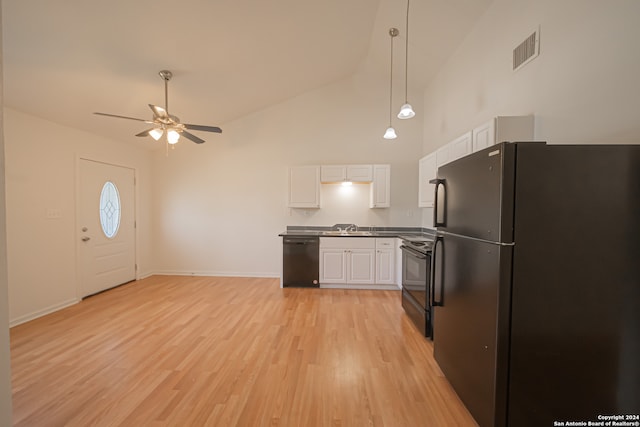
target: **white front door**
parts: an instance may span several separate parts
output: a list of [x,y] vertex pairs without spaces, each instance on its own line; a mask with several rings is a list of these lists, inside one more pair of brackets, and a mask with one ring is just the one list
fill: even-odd
[[85,297],[136,279],[135,240],[135,181],[133,169],[98,162],[80,158],[79,171],[79,192],[77,204],[78,248],[78,259],[80,283],[80,297]]

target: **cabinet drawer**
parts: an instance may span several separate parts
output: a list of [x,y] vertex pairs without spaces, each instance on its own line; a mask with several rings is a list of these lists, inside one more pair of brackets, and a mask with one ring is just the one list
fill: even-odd
[[376,238],[376,249],[383,249],[387,248],[390,249],[395,248],[395,238]]
[[376,239],[367,237],[320,237],[320,248],[328,248],[351,249],[376,249]]

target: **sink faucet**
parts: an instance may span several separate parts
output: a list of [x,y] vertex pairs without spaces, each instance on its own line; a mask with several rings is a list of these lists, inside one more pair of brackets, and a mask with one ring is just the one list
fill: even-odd
[[342,232],[346,233],[351,232],[356,232],[358,229],[357,225],[353,224],[335,224],[332,228],[333,230],[337,230],[338,232]]

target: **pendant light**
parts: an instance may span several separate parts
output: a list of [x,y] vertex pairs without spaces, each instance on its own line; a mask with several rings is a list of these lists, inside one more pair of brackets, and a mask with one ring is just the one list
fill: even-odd
[[415,116],[415,113],[412,107],[408,102],[408,98],[407,94],[408,90],[408,38],[409,16],[409,0],[407,0],[406,27],[405,25],[405,103],[401,107],[400,111],[397,116],[400,119],[409,119]]
[[393,139],[398,138],[394,128],[392,126],[392,113],[393,77],[393,40],[399,33],[398,29],[393,27],[389,29],[389,34],[391,39],[390,58],[390,85],[389,108],[389,126],[386,131],[383,137],[385,139]]

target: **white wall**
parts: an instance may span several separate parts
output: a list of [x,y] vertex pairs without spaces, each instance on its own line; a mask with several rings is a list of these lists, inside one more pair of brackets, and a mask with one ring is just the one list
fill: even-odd
[[[11,386],[9,327],[8,282],[7,273],[6,232],[6,218],[5,187],[4,122],[2,116],[0,116],[0,426],[10,426],[12,417]],[[0,48],[0,109],[3,105],[2,51]],[[1,15],[2,5],[0,0],[0,45],[2,45],[2,22]]]
[[[76,223],[76,163],[79,156],[135,168],[137,177],[136,207],[138,220],[137,262],[141,276],[151,271],[150,199],[151,189],[151,167],[150,154],[146,151],[50,122],[10,109],[4,108],[5,128],[8,269],[10,321],[14,325],[76,302],[78,298],[76,251],[77,228]],[[59,210],[61,218],[47,219],[47,209]]]
[[[424,128],[423,155],[431,152],[458,136],[495,116],[535,114],[536,118],[535,138],[551,143],[640,143],[640,79],[640,50],[637,45],[640,35],[640,3],[636,0],[534,0],[495,0],[424,93]],[[540,25],[541,47],[539,56],[516,72],[512,71],[512,50]],[[423,209],[423,226],[431,226],[432,209]]]
[[[387,226],[416,226],[421,222],[417,206],[417,160],[421,154],[422,125],[418,120],[394,121],[399,137],[391,143],[381,138],[388,124],[388,83],[371,77],[365,73],[359,73],[350,78],[316,90],[224,125],[222,135],[206,135],[206,144],[196,145],[188,141],[182,142],[166,157],[163,150],[154,153],[154,259],[157,270],[167,273],[182,273],[260,276],[279,276],[281,267],[281,238],[277,236],[289,225],[332,225],[336,223]],[[323,208],[318,210],[287,209],[288,167],[294,165],[380,163],[391,164],[391,209],[369,209],[367,186],[355,186],[349,199],[337,186],[323,185]]]

